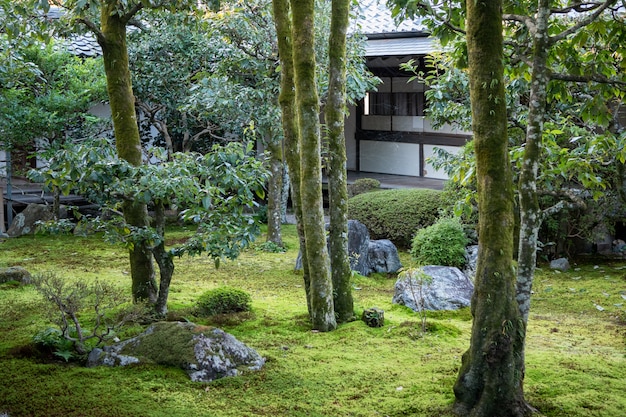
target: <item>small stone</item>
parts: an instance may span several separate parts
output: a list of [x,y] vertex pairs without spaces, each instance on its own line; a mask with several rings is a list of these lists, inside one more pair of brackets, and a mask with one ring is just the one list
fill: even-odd
[[365,309],[362,314],[362,320],[370,327],[376,328],[384,326],[384,310],[376,307],[372,307],[374,308]]

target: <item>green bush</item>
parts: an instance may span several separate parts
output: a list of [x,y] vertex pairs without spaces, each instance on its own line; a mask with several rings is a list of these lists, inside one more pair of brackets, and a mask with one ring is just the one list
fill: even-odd
[[409,248],[413,237],[417,230],[432,224],[437,220],[438,214],[445,206],[440,191],[427,189],[394,189],[362,194],[356,196],[350,199],[348,205],[348,215],[350,219],[358,220],[368,228],[371,239],[388,239],[401,248]]
[[352,183],[348,185],[348,191],[349,197],[352,197],[361,194],[373,191],[379,189],[381,184],[378,180],[371,178],[359,178]]
[[462,267],[466,264],[465,252],[465,248],[468,243],[463,227],[458,218],[454,217],[447,217],[438,220],[435,224],[422,229],[417,232],[413,240],[410,252],[412,256],[419,264],[426,265],[440,265],[449,266]]
[[206,292],[199,297],[197,304],[200,315],[207,316],[211,316],[219,314],[224,314],[250,311],[251,296],[242,290],[230,287],[221,287]]

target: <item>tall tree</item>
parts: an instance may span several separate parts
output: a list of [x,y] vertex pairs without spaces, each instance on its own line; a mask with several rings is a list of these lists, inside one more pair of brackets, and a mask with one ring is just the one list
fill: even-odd
[[302,218],[303,214],[301,199],[300,152],[300,143],[298,127],[295,95],[293,49],[290,9],[290,0],[273,0],[273,9],[279,55],[281,79],[279,100],[282,116],[281,120],[283,129],[285,148],[285,156],[291,181],[291,190],[293,210],[296,218],[296,224],[303,263],[303,277],[308,310],[311,317],[310,286],[309,266],[304,248],[306,244]]
[[325,112],[326,131],[328,136],[328,162],[327,166],[329,187],[330,215],[329,246],[334,297],[334,307],[338,322],[348,322],[354,315],[350,281],[351,271],[348,249],[348,215],[347,171],[346,164],[347,159],[344,128],[346,109],[346,41],[350,9],[350,0],[332,0],[331,29],[328,48],[329,60],[329,77],[328,98],[326,103]]
[[456,399],[455,410],[459,416],[523,416],[529,414],[524,399],[518,361],[522,350],[524,326],[516,300],[516,280],[512,262],[513,254],[514,204],[512,176],[508,157],[506,104],[503,77],[502,1],[478,2],[467,0],[467,43],[469,64],[470,90],[476,158],[479,214],[479,254],[471,309],[473,317],[470,348],[463,356],[458,378],[454,387]]
[[[144,6],[144,2],[121,0],[98,0],[82,1],[72,0],[61,2],[53,1],[52,3],[64,7],[75,22],[82,24],[93,33],[102,49],[109,101],[111,109],[118,156],[136,167],[143,163],[141,146],[129,65],[126,31],[127,27]],[[158,291],[151,251],[147,240],[137,240],[129,249],[133,300],[156,303]],[[127,199],[123,204],[123,212],[126,222],[133,227],[144,228],[150,226],[146,203]],[[93,14],[99,11],[99,16]]]
[[[137,167],[143,163],[141,146],[130,73],[126,37],[126,29],[129,22],[143,7],[141,1],[124,7],[128,3],[115,0],[106,0],[101,2],[100,29],[92,21],[82,20],[95,34],[102,49],[107,83],[107,88],[112,115],[117,150],[119,157]],[[137,301],[144,300],[152,303],[156,302],[158,291],[152,257],[148,242],[138,241],[129,248],[133,299]],[[123,211],[126,222],[134,227],[143,228],[150,226],[146,203],[126,200],[123,204]]]
[[315,37],[315,0],[291,0],[294,75],[295,95],[300,143],[300,171],[302,218],[305,240],[305,248],[310,277],[310,299],[312,324],[314,329],[322,331],[329,331],[337,327],[333,303],[333,292],[325,231],[322,192],[321,149],[319,114],[319,101],[316,82]]

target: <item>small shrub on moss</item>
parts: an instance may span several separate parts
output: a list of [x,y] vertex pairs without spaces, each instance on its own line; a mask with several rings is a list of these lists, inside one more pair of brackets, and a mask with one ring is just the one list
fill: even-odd
[[356,180],[352,184],[348,185],[348,191],[349,197],[352,197],[361,194],[373,191],[379,189],[381,184],[378,180],[371,178],[360,178]]
[[465,249],[468,243],[463,227],[458,218],[452,217],[447,217],[439,220],[434,224],[418,231],[414,237],[410,253],[415,260],[420,264],[425,265],[440,265],[449,266],[462,267],[466,264]]
[[432,225],[437,219],[440,212],[445,204],[442,199],[440,191],[427,189],[395,189],[357,195],[349,200],[348,213],[350,219],[357,220],[367,226],[371,239],[388,239],[401,248],[409,248],[413,237],[418,229]]
[[200,316],[211,316],[219,314],[225,314],[250,311],[251,305],[251,298],[249,294],[242,290],[230,287],[222,287],[205,292],[199,297],[197,304]]

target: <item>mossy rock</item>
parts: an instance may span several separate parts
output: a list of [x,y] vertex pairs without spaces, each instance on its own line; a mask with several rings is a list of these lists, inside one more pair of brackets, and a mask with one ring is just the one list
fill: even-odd
[[208,382],[222,377],[238,375],[241,371],[256,370],[261,368],[265,361],[255,350],[248,347],[231,335],[220,329],[183,322],[160,322],[152,325],[143,333],[133,338],[102,349],[94,349],[89,356],[88,366],[106,365],[111,366],[122,366],[143,363],[178,367],[184,369],[194,381]]
[[370,327],[376,328],[384,326],[384,310],[374,307],[364,310],[362,314],[362,320]]
[[22,267],[14,266],[15,267],[0,268],[0,284],[5,283],[14,282],[18,282],[23,285],[29,284],[31,281],[31,274],[27,270]]

